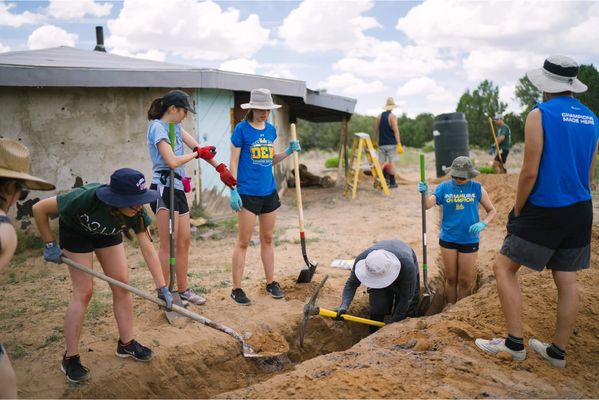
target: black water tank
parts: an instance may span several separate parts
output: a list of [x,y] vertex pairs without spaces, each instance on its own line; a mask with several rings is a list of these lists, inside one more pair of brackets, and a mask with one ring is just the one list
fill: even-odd
[[459,156],[469,156],[469,144],[467,122],[465,118],[465,114],[460,112],[439,114],[434,118],[433,129],[433,135],[435,151],[436,167],[437,177],[441,177],[445,175],[443,168],[449,167],[454,159]]

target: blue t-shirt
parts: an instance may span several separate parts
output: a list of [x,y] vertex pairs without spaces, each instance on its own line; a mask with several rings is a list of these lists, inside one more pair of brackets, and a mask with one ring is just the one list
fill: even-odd
[[[158,171],[170,171],[169,167],[158,150],[158,144],[161,140],[165,140],[170,145],[171,143],[169,137],[169,123],[155,118],[150,124],[147,131],[147,143],[151,159],[153,165],[152,169],[153,173],[152,180],[153,184],[161,185],[161,173]],[[174,155],[179,156],[184,155],[184,149],[182,137],[182,133],[180,124],[175,124],[175,142]],[[174,170],[181,176],[185,176],[185,171],[182,165]],[[175,189],[183,190],[182,182],[178,179],[175,179]],[[165,186],[170,187],[169,177],[167,174]]]
[[441,226],[440,239],[447,242],[462,244],[478,243],[480,234],[470,234],[469,227],[473,224],[479,222],[478,205],[482,196],[482,187],[479,182],[471,181],[463,185],[459,185],[452,180],[444,182],[437,186],[434,192],[437,205],[442,206],[442,222]]
[[571,205],[578,202],[590,200],[591,196],[589,184],[591,163],[597,147],[597,141],[599,137],[599,122],[596,115],[577,99],[567,96],[560,96],[535,106],[541,110],[544,135],[543,149],[539,166],[537,179],[528,200],[534,205],[544,207],[562,207]]
[[241,194],[255,196],[266,196],[271,194],[275,191],[276,187],[273,171],[274,141],[277,137],[276,130],[274,126],[267,122],[263,130],[254,129],[248,121],[245,120],[236,125],[230,140],[234,146],[241,149],[240,154],[237,173],[238,191]]

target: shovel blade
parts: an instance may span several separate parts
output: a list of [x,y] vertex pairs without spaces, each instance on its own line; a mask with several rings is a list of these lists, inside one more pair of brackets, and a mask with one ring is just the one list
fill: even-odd
[[317,267],[318,263],[314,264],[310,262],[308,266],[301,270],[299,275],[297,279],[297,283],[310,283]]
[[[174,324],[175,322],[180,316],[177,312],[165,310],[165,315],[169,324]],[[184,308],[188,305],[184,303],[183,302],[178,292],[172,292],[173,300],[173,304]]]

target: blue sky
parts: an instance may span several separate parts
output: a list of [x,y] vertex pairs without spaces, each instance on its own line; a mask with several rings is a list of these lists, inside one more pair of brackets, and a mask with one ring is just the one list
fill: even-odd
[[95,45],[95,25],[103,25],[106,47],[110,53],[175,63],[302,80],[312,89],[326,89],[330,93],[358,99],[356,111],[363,114],[378,114],[389,95],[401,106],[396,112],[414,116],[422,112],[440,113],[454,111],[458,100],[465,90],[474,88],[485,78],[499,86],[502,100],[508,103],[510,111],[519,111],[513,94],[516,81],[529,69],[539,67],[547,56],[557,54],[568,55],[585,64],[599,65],[599,1],[458,1],[454,0],[408,1],[331,0],[269,1],[131,0],[118,1],[84,0],[0,1],[0,52],[45,48],[63,45],[92,50]]

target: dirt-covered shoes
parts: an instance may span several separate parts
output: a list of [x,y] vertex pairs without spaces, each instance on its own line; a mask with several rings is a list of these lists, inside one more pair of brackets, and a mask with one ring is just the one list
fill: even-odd
[[153,356],[152,350],[142,345],[135,340],[131,340],[129,343],[125,344],[119,339],[116,352],[117,356],[122,358],[131,357],[138,361],[146,362],[151,360]]
[[75,383],[81,382],[86,380],[90,377],[89,369],[82,365],[80,360],[80,356],[78,355],[71,356],[67,358],[65,353],[63,356],[62,362],[60,367],[61,371],[65,374],[68,380]]
[[202,305],[206,303],[206,299],[202,296],[197,294],[190,288],[189,288],[183,292],[179,292],[180,297],[183,301],[187,301],[193,304],[198,305]]
[[547,350],[550,346],[550,344],[542,342],[534,338],[531,338],[528,343],[530,348],[531,348],[540,356],[549,362],[553,366],[557,368],[565,368],[566,363],[566,359],[558,359],[550,356],[547,352]]
[[476,346],[485,352],[494,355],[501,353],[507,353],[511,355],[513,360],[518,361],[523,361],[526,357],[526,350],[515,351],[508,348],[505,344],[505,339],[501,338],[495,338],[490,340],[478,338],[475,341]]
[[269,284],[266,285],[266,290],[273,298],[278,299],[282,298],[284,297],[284,293],[281,289],[278,282],[274,281]]
[[247,306],[251,305],[251,301],[246,295],[242,288],[235,288],[237,289],[233,289],[230,296],[237,304]]

